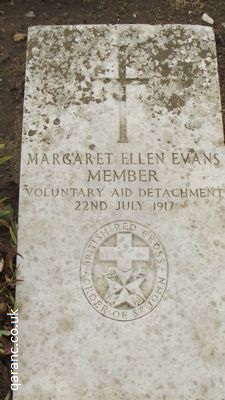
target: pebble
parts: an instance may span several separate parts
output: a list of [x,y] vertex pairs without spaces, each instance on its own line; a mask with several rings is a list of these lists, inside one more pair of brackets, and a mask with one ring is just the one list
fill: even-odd
[[209,16],[208,14],[204,13],[202,16],[202,20],[207,23],[212,25],[213,23],[214,25],[214,19]]
[[25,15],[27,18],[35,18],[36,17],[34,12],[32,11],[27,12]]
[[27,36],[27,34],[23,33],[15,33],[13,37],[14,41],[17,42],[21,41],[26,40]]

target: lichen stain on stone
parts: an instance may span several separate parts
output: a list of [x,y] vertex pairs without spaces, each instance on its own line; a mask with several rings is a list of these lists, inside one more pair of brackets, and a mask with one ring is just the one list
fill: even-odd
[[[204,45],[208,49],[202,49],[202,40],[190,37],[190,32],[188,32],[184,28],[176,29],[162,29],[162,36],[160,44],[160,36],[148,39],[132,48],[132,53],[128,54],[128,66],[135,68],[141,75],[148,74],[149,68],[151,69],[151,83],[157,82],[157,78],[160,76],[162,88],[159,84],[154,88],[158,92],[163,92],[163,94],[157,96],[160,101],[159,104],[153,92],[152,101],[155,105],[164,106],[171,111],[170,92],[168,85],[173,81],[179,81],[181,86],[176,95],[176,100],[172,96],[172,107],[174,111],[176,108],[180,111],[186,102],[184,100],[192,86],[197,84],[200,90],[209,88],[209,82],[205,81],[207,69],[204,64],[210,63],[210,59],[214,59],[215,55],[210,48],[211,42]],[[207,56],[207,60],[204,58]]]
[[64,49],[69,52],[71,51],[72,43],[73,42],[68,41],[64,41],[66,42],[63,42]]
[[51,140],[49,137],[43,137],[40,141],[40,142],[50,145],[52,141]]
[[31,128],[28,132],[28,136],[33,136],[38,132],[35,130],[31,130]]
[[183,208],[187,208],[188,206],[188,202],[186,199],[184,202],[180,203],[180,207]]
[[57,320],[58,329],[59,327],[59,332],[65,332],[70,331],[74,329],[74,325],[73,321],[70,316],[69,318],[68,316],[68,318],[65,317],[63,318],[58,321]]
[[171,97],[170,97],[168,102],[167,103],[167,107],[168,111],[172,111],[176,109],[182,108],[184,106],[185,102],[185,100],[177,94],[173,93]]
[[[37,35],[32,36],[28,47],[29,67],[29,74],[32,80],[39,76],[36,88],[28,95],[49,107],[57,105],[64,109],[72,105],[77,106],[85,106],[91,103],[100,104],[109,99],[118,102],[122,101],[120,86],[118,82],[119,70],[118,49],[124,46],[126,63],[125,68],[125,75],[129,78],[149,78],[149,82],[132,93],[141,101],[148,114],[151,108],[152,118],[161,116],[166,111],[172,116],[180,114],[184,108],[188,97],[192,95],[192,88],[195,87],[195,93],[206,95],[214,83],[208,79],[210,69],[215,68],[211,62],[216,57],[213,43],[206,34],[205,40],[201,40],[200,34],[193,29],[180,26],[176,27],[163,27],[155,32],[143,34],[143,30],[135,26],[127,27],[112,27],[100,26],[98,27],[84,27],[66,28],[62,27],[52,30],[42,31]],[[35,48],[41,48],[41,54],[37,55]],[[134,82],[128,85],[138,85]]]
[[98,76],[106,73],[105,68],[104,69],[101,65],[97,65],[94,70],[94,73],[97,78]]
[[60,119],[58,118],[56,118],[53,122],[54,125],[59,125],[60,123]]

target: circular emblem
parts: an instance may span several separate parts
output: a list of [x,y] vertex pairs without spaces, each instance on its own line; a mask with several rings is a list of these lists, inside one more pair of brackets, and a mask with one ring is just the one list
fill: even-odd
[[158,305],[161,300],[166,289],[168,277],[168,265],[165,251],[157,236],[148,227],[136,222],[124,220],[120,220],[106,224],[93,234],[86,246],[81,262],[81,267],[80,272],[82,289],[87,299],[94,309],[104,316],[115,320],[124,321],[129,321],[140,318],[149,313]]

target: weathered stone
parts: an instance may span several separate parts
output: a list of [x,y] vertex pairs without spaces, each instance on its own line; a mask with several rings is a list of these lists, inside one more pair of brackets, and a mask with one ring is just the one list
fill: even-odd
[[29,30],[24,116],[20,193],[19,252],[24,258],[18,277],[24,280],[17,287],[17,302],[19,307],[20,361],[19,377],[22,385],[15,394],[15,399],[94,400],[198,400],[222,400],[224,396],[224,317],[225,313],[224,178],[224,148],[214,31],[209,27],[172,25],[159,26],[137,25],[105,26],[80,26],[34,27]]

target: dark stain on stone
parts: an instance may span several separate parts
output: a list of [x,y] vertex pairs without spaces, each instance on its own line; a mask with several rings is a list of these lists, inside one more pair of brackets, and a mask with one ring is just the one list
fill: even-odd
[[29,130],[28,132],[28,136],[34,136],[36,133],[36,131],[34,130]]
[[167,103],[167,108],[169,111],[173,111],[175,109],[182,108],[184,106],[185,102],[183,98],[178,95],[174,93],[173,93],[171,97],[169,99]]
[[40,141],[47,144],[50,144],[51,142],[49,138],[47,137],[45,137]]
[[63,45],[65,49],[65,50],[70,51],[71,51],[72,43],[71,41],[65,41],[63,44]]
[[72,32],[70,29],[66,28],[64,31],[64,35],[66,39],[68,37],[71,36]]
[[97,65],[99,66],[96,66],[94,72],[96,77],[102,74],[105,74],[105,70],[101,65]]
[[79,82],[85,81],[85,75],[81,74],[83,73],[77,72],[75,75],[75,79]]
[[[137,79],[141,78],[150,77],[149,85],[155,87],[150,99],[143,96],[142,101],[146,104],[154,103],[165,107],[170,111],[179,112],[184,105],[184,99],[189,92],[192,85],[202,88],[202,81],[204,85],[204,90],[207,89],[204,79],[204,69],[200,64],[202,58],[206,67],[215,56],[210,41],[202,43],[192,32],[191,28],[187,29],[181,26],[176,28],[165,26],[157,34],[142,41],[140,40],[138,28],[133,26],[121,33],[120,41],[125,41],[126,45],[121,47],[125,64],[125,70],[117,72],[126,79],[126,66],[136,70]],[[59,44],[59,33],[44,32],[40,39],[32,38],[30,46],[30,53],[33,47],[38,47],[38,41],[43,40],[46,46],[46,55],[40,59],[42,64],[34,67],[31,62],[30,69],[41,68],[43,72],[43,80],[42,93],[50,95],[49,105],[59,103],[64,107],[69,104],[79,105],[94,102],[99,104],[107,99],[102,90],[111,80],[107,78],[106,66],[109,54],[119,48],[120,43],[110,43],[104,42],[110,28],[98,26],[100,27],[91,27],[85,32],[80,28],[75,29],[64,28],[63,33],[65,40],[63,44],[64,48],[69,53],[65,60],[57,57],[62,52],[62,48]],[[73,93],[65,93],[64,84],[59,85],[56,91],[52,86],[49,78],[62,82],[75,82]],[[115,93],[115,86],[118,79],[115,75],[113,91],[110,84],[106,87],[110,94],[116,101],[121,101],[121,95]],[[93,82],[99,79],[102,83],[102,88],[97,95],[93,91]],[[172,96],[169,85],[177,81],[182,82],[182,86],[176,92],[176,88],[172,89]],[[79,66],[74,59],[74,48],[76,48],[76,58],[84,61]],[[93,69],[93,61],[98,62],[97,66]],[[189,53],[191,56],[191,60],[186,59]],[[76,46],[79,37],[81,42]],[[125,102],[125,92],[122,98]],[[177,63],[172,63],[175,58]]]

